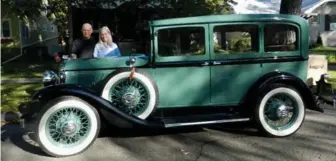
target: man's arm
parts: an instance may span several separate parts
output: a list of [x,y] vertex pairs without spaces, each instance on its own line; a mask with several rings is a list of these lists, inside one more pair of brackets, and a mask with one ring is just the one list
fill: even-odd
[[78,50],[80,47],[79,48],[80,45],[79,40],[74,40],[76,41],[73,41],[70,55],[72,58],[77,57],[78,51]]

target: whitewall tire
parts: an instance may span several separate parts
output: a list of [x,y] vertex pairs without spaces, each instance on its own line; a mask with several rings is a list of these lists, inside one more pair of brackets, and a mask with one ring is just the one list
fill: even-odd
[[62,96],[51,101],[44,106],[42,110],[39,114],[37,121],[37,125],[35,129],[35,136],[38,143],[43,150],[47,153],[52,156],[59,157],[63,157],[75,155],[80,153],[86,150],[94,141],[99,133],[100,129],[100,118],[98,113],[96,109],[89,104],[83,100],[77,97],[69,96]]
[[301,126],[304,120],[305,116],[305,105],[301,96],[295,89],[286,85],[278,84],[273,84],[268,87],[262,92],[255,112],[256,114],[256,121],[261,131],[266,134],[270,136],[279,137],[283,137],[291,135],[295,133]]
[[[158,92],[156,84],[152,81],[150,77],[146,75],[146,73],[136,71],[133,76],[133,80],[129,80],[129,77],[132,71],[119,71],[108,80],[105,85],[102,91],[101,97],[111,102],[118,108],[129,114],[131,114],[143,120],[149,117],[155,110],[158,103]],[[123,83],[128,81],[134,81],[131,83]]]

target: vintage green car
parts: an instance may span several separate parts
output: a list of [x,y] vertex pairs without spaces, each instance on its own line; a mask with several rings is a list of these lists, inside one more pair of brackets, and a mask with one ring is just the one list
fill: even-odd
[[324,112],[316,104],[315,98],[306,83],[308,63],[308,25],[305,19],[294,15],[214,15],[149,21],[150,33],[150,51],[146,53],[132,53],[117,57],[96,58],[88,59],[71,59],[62,61],[58,75],[51,71],[46,71],[43,80],[46,87],[36,93],[26,108],[22,109],[22,125],[26,128],[32,130],[39,145],[48,154],[59,157],[79,154],[89,147],[94,141],[100,131],[101,123],[107,122],[115,126],[126,128],[165,128],[234,122],[251,121],[256,123],[258,129],[269,136],[281,137],[288,136],[296,132],[302,124],[305,117],[305,110],[309,109]]

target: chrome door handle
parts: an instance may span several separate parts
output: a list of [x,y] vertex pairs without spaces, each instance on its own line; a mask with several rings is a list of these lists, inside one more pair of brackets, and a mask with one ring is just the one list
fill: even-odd
[[204,62],[204,63],[200,65],[204,66],[208,66],[209,64],[209,62]]
[[213,64],[214,65],[220,65],[222,63],[214,61]]

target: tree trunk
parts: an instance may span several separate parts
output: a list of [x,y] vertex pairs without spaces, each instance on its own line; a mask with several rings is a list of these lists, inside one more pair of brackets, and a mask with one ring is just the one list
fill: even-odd
[[299,15],[301,11],[301,8],[302,0],[281,0],[280,10],[280,14],[294,14]]
[[[286,14],[299,15],[301,14],[301,10],[302,0],[281,0],[280,10],[280,14]],[[295,32],[286,31],[284,32],[283,32],[280,38],[280,42],[283,44],[290,44],[288,43],[295,41],[292,39],[295,39]]]

